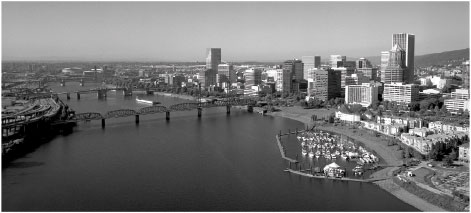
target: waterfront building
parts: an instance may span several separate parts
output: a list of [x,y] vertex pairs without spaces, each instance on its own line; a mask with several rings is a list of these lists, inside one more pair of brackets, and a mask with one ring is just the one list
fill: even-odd
[[346,67],[339,67],[335,68],[332,68],[332,70],[336,71],[340,71],[341,75],[341,96],[343,97],[345,95],[345,91],[346,81],[347,76],[351,76],[354,72],[354,68]]
[[218,72],[218,65],[221,64],[221,48],[207,48],[206,51],[206,69],[212,69],[213,72],[215,72],[214,75]]
[[342,121],[349,122],[359,122],[360,120],[360,116],[358,113],[354,113],[350,111],[346,105],[342,105],[339,109],[339,110],[335,112],[335,117]]
[[376,119],[376,123],[387,125],[396,124],[401,124],[406,125],[408,129],[422,128],[424,124],[424,121],[420,118],[403,117],[395,116],[377,116]]
[[236,70],[235,72],[234,68],[232,64],[219,64],[218,67],[218,74],[220,75],[224,75],[229,83],[233,83],[237,81]]
[[330,64],[331,68],[345,67],[344,66],[344,65],[346,61],[346,56],[336,55],[330,55]]
[[245,87],[248,88],[252,86],[259,85],[260,85],[262,81],[261,79],[262,69],[260,68],[252,68],[244,71],[245,83]]
[[445,143],[445,144],[457,139],[459,140],[463,140],[464,138],[468,137],[468,133],[462,132],[451,131],[449,132],[444,132],[436,134],[428,134],[424,137],[416,135],[409,133],[402,133],[401,136],[401,142],[415,149],[420,152],[420,153],[425,155],[429,153],[433,144],[440,142]]
[[340,97],[340,84],[341,72],[330,69],[328,70],[316,69],[312,74],[312,78],[308,78],[308,99],[313,98],[324,101],[327,101],[334,98]]
[[309,75],[309,70],[317,68],[320,68],[320,64],[321,58],[320,56],[302,56],[303,70],[303,79],[307,80]]
[[360,85],[350,85],[346,86],[345,93],[345,103],[348,104],[360,104],[364,107],[367,107],[378,100],[378,86],[377,88],[375,84],[365,83],[364,83]]
[[383,99],[384,100],[390,101],[394,101],[398,103],[408,104],[415,101],[419,101],[419,86],[414,84],[394,83],[390,83],[392,84],[384,84]]
[[388,64],[384,71],[381,72],[381,81],[385,83],[385,84],[397,82],[403,82],[403,75],[405,68],[404,60],[405,54],[404,50],[398,45],[395,45],[389,52],[389,57]]
[[415,53],[415,34],[403,33],[392,34],[392,46],[393,48],[396,44],[397,45],[405,52],[405,69],[403,75],[403,82],[410,83],[412,83],[414,80],[415,65],[414,61]]
[[288,91],[289,93],[291,86],[291,73],[289,70],[279,69],[276,69],[272,70],[268,70],[266,71],[267,75],[267,77],[273,77],[275,83],[275,87],[276,91],[281,92]]
[[458,159],[463,162],[469,162],[469,143],[466,143],[459,146],[459,155]]

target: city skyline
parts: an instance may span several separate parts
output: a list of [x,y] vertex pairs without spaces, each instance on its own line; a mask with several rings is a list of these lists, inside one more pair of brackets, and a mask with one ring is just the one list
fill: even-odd
[[[174,61],[204,61],[204,48],[213,47],[225,49],[223,57],[225,61],[277,61],[311,55],[318,55],[325,59],[330,55],[343,55],[356,58],[362,57],[379,56],[381,52],[390,48],[390,36],[395,33],[411,33],[416,35],[416,55],[469,48],[469,2],[271,2],[83,2],[3,2],[2,41],[3,60],[129,60]],[[337,16],[329,16],[335,10]],[[387,16],[391,12],[398,16]]]

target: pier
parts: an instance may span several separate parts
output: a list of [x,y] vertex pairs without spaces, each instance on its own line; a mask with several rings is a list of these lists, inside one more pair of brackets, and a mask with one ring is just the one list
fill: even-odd
[[348,178],[344,177],[339,178],[322,176],[318,176],[302,172],[303,171],[298,171],[291,169],[285,169],[284,171],[299,175],[305,176],[305,177],[321,179],[330,180],[350,181],[359,182],[365,182],[369,183],[383,180],[388,179],[390,179],[385,177],[379,178],[361,179]]
[[277,142],[282,158],[286,160],[291,163],[296,163],[294,164],[298,163],[298,161],[287,157],[285,156],[285,152],[283,146],[281,145],[281,141],[280,136],[277,135],[276,138]]

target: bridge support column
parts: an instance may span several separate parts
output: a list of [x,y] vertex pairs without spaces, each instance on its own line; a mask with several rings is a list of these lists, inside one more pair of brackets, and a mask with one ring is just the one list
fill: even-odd
[[146,88],[146,94],[149,95],[154,94],[154,91],[150,90],[148,89],[150,88]]
[[61,87],[64,87],[65,85],[65,81],[63,79],[60,84]]
[[84,86],[84,82],[83,79],[81,79],[80,84],[81,88],[82,87]]
[[70,100],[70,93],[65,94],[67,95],[67,100]]
[[170,119],[170,113],[168,110],[166,113],[166,120],[169,121]]
[[199,107],[197,108],[198,114],[199,119],[202,115],[202,108]]
[[105,98],[106,96],[106,94],[107,90],[102,89],[104,90],[101,89],[97,91],[98,93],[98,98]]
[[80,94],[81,93],[77,92],[77,97],[78,101],[80,98]]
[[132,96],[132,87],[128,87],[130,88],[126,88],[123,90],[124,96]]
[[231,107],[230,105],[227,105],[226,108],[226,114],[228,114],[229,116]]
[[102,128],[105,128],[105,119],[102,119]]
[[139,115],[135,115],[135,123],[138,124],[139,122]]
[[247,111],[249,112],[253,112],[253,106],[249,105],[247,107]]

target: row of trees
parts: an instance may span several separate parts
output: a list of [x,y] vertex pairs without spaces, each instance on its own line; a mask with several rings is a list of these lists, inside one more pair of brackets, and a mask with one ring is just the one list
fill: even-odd
[[312,98],[308,100],[310,101],[305,101],[304,99],[300,100],[300,106],[307,108],[324,108],[329,106],[334,107],[344,104],[344,98],[333,98],[327,101],[323,101],[318,99],[314,99]]

